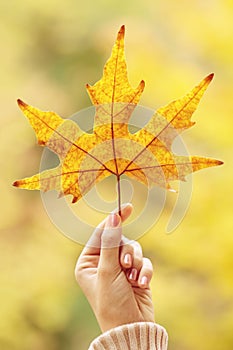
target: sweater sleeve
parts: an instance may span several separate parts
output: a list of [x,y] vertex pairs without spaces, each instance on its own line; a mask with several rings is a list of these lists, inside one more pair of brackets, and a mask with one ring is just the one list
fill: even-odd
[[89,350],[145,350],[167,350],[168,338],[167,332],[164,328],[157,324],[150,322],[139,322],[120,326],[110,330],[104,333],[95,339],[90,345]]

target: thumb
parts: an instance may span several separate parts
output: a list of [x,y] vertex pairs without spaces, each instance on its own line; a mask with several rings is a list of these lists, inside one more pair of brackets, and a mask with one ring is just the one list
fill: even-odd
[[101,238],[101,246],[99,266],[101,270],[111,270],[115,268],[119,265],[119,250],[122,234],[121,217],[116,213],[111,213],[108,218],[105,225]]

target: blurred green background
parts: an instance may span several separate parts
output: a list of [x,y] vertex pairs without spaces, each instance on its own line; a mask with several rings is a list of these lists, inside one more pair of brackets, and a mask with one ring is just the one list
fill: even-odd
[[12,181],[38,172],[42,148],[37,145],[34,133],[15,103],[18,97],[43,110],[53,110],[65,118],[81,109],[91,105],[85,89],[86,82],[93,84],[101,77],[104,64],[109,55],[118,30],[122,24],[126,24],[126,52],[130,82],[135,86],[141,78],[146,80],[146,88],[140,104],[155,109],[184,94],[209,73],[215,72],[215,77],[193,118],[198,123],[184,136],[191,154],[214,157],[225,161],[224,166],[201,171],[194,175],[194,188],[191,204],[183,222],[171,236],[164,233],[169,214],[166,209],[157,225],[140,240],[145,254],[152,259],[155,267],[155,277],[152,284],[154,298],[156,321],[166,327],[169,333],[171,350],[189,350],[200,349],[231,350],[233,346],[233,292],[232,155],[233,108],[232,99],[233,69],[233,2],[228,0],[202,1],[154,1],[150,0],[140,1],[89,1],[28,1],[7,0],[0,3],[0,27],[1,49],[0,79],[1,99],[0,158],[1,170],[0,191],[1,195],[0,254],[0,350],[62,350],[87,349],[89,342],[100,332],[90,308],[74,279],[74,265],[82,247],[61,235],[50,221],[43,207],[39,192],[21,191],[12,187]]

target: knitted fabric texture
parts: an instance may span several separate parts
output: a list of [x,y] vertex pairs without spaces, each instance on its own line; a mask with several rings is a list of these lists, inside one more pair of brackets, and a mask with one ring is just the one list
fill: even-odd
[[157,324],[149,322],[142,322],[119,326],[104,333],[94,340],[90,345],[89,350],[167,350],[168,338],[167,332],[164,328]]

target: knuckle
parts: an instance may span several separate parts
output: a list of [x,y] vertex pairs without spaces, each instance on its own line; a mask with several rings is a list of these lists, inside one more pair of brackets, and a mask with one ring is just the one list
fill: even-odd
[[140,258],[138,259],[142,259],[142,250],[141,246],[138,242],[134,242],[133,245],[135,257]]
[[132,244],[134,248],[134,249],[142,251],[141,250],[141,246],[137,241],[133,241]]
[[125,253],[133,254],[134,250],[132,246],[128,244],[124,244],[126,245],[122,245],[121,250],[122,254],[127,254]]
[[154,271],[153,266],[151,260],[148,258],[143,258],[143,265],[145,269],[149,272],[153,273],[153,269]]
[[145,263],[146,264],[150,266],[152,266],[152,263],[150,259],[146,257],[143,258],[143,259]]

